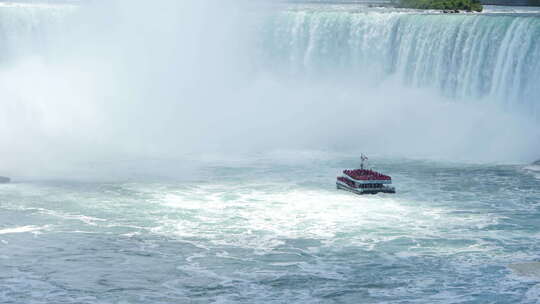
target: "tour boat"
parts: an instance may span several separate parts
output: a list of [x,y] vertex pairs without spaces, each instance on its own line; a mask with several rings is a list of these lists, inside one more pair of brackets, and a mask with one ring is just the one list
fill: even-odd
[[392,182],[392,178],[389,176],[370,169],[364,169],[364,163],[368,158],[362,155],[361,159],[362,161],[360,169],[346,170],[343,171],[343,175],[337,177],[336,185],[337,189],[340,189],[352,192],[358,194],[366,194],[389,193],[395,193],[395,188],[391,186]]

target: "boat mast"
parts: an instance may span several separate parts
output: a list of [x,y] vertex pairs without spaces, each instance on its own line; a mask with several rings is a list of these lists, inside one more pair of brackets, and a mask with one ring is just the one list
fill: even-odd
[[362,152],[361,157],[361,166],[360,166],[363,171],[364,168],[364,163],[367,159],[368,161],[368,157],[366,157]]

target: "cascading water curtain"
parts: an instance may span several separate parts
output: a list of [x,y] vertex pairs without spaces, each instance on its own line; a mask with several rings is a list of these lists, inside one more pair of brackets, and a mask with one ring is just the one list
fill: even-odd
[[344,75],[348,78],[355,77],[362,82],[368,74],[370,79],[381,81],[389,77],[395,77],[405,85],[437,89],[445,96],[500,104],[507,110],[530,113],[535,119],[540,119],[540,87],[537,82],[540,77],[540,18],[530,16],[492,15],[462,15],[360,12],[298,10],[283,12],[270,18],[262,36],[262,43],[266,62],[282,73],[309,78],[318,75]]

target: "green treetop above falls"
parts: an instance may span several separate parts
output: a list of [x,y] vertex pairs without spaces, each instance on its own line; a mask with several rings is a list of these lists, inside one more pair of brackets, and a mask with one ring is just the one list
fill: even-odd
[[398,5],[405,8],[424,9],[429,9],[453,11],[464,11],[473,12],[471,11],[481,12],[483,9],[483,7],[479,0],[401,0]]

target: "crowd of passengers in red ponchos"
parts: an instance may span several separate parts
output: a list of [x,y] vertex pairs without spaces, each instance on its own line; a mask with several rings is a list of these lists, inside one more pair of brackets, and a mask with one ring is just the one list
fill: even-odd
[[372,170],[358,169],[356,170],[344,170],[343,173],[357,180],[391,180],[391,177],[377,172]]

